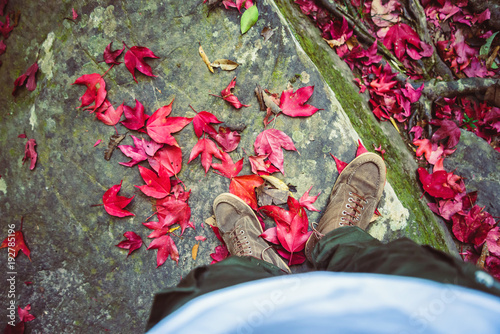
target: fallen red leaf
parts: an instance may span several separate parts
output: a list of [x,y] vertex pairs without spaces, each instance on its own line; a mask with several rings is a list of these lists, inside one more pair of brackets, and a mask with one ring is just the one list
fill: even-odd
[[363,145],[360,140],[359,138],[358,140],[358,145],[357,149],[356,154],[355,156],[357,157],[362,154],[368,152],[366,148]]
[[277,227],[273,227],[264,231],[260,236],[261,237],[267,241],[274,244],[279,244],[279,241],[277,235]]
[[297,200],[290,196],[289,197],[287,202],[289,210],[286,210],[277,206],[270,205],[259,208],[260,211],[274,219],[277,226],[277,236],[280,243],[286,250],[292,253],[298,252],[304,249],[305,244],[311,233],[307,231],[309,225],[307,215],[304,209]]
[[268,175],[279,171],[277,168],[272,165],[270,161],[265,161],[266,158],[267,160],[268,155],[260,155],[258,156],[249,156],[249,160],[252,170],[253,174],[264,175]]
[[169,256],[173,260],[178,264],[179,258],[179,254],[176,245],[172,239],[169,235],[165,235],[160,237],[153,240],[150,244],[147,249],[158,249],[157,256],[157,268],[163,264]]
[[8,248],[13,250],[14,252],[14,259],[18,254],[20,250],[31,260],[30,257],[30,251],[26,245],[24,239],[23,233],[22,233],[21,229],[19,230],[14,232],[14,235],[10,234],[7,238],[3,240],[2,244],[0,245],[0,249],[9,247]]
[[419,36],[411,27],[404,23],[397,23],[390,27],[385,38],[383,43],[389,50],[393,49],[395,54],[397,58],[401,60],[409,47],[412,46],[416,48],[421,49],[420,45],[421,41]]
[[241,170],[242,170],[243,166],[243,158],[238,161],[235,163],[233,163],[232,159],[228,153],[222,152],[221,155],[222,164],[217,164],[213,163],[212,162],[211,167],[220,172],[222,176],[224,176],[230,179],[238,175]]
[[29,314],[29,312],[31,309],[31,307],[29,303],[24,309],[19,306],[18,307],[18,312],[20,319],[20,321],[24,322],[28,322],[34,320],[35,318],[35,316],[31,314]]
[[111,103],[106,99],[99,108],[95,109],[96,114],[96,118],[103,122],[105,124],[110,126],[115,125],[119,122],[121,117],[123,113],[124,107],[123,103],[115,109]]
[[441,120],[432,120],[428,122],[433,125],[439,126],[439,128],[433,135],[431,139],[433,142],[437,142],[448,137],[448,140],[446,144],[446,148],[451,148],[455,147],[458,143],[461,135],[460,129],[455,122],[448,120],[445,119]]
[[150,116],[144,112],[144,107],[136,98],[136,104],[134,108],[128,107],[130,106],[125,105],[123,109],[124,110],[125,120],[121,122],[122,125],[131,130],[139,130],[144,127],[145,123]]
[[117,58],[121,55],[125,48],[125,45],[121,50],[119,49],[112,51],[111,49],[113,41],[105,48],[105,50],[103,54],[104,61],[108,64],[113,65],[111,64],[118,65],[122,63],[117,61]]
[[189,221],[191,216],[191,210],[188,203],[185,201],[167,197],[156,201],[156,206],[157,214],[159,221],[163,226],[163,227],[170,226],[177,223],[181,226],[181,236],[187,227],[195,228],[194,227],[193,223]]
[[28,68],[26,72],[17,78],[14,83],[14,88],[12,94],[13,95],[15,95],[15,93],[18,87],[22,87],[25,83],[26,81],[26,88],[30,91],[34,91],[36,88],[36,74],[39,68],[39,67],[36,61],[35,63]]
[[343,169],[349,164],[347,163],[342,161],[337,158],[332,154],[330,152],[330,154],[335,161],[337,170],[339,174],[343,171]]
[[455,192],[448,183],[448,173],[443,170],[435,171],[430,175],[425,168],[420,167],[418,170],[419,178],[423,185],[423,188],[425,192],[429,193],[430,196],[446,199],[450,199],[455,196]]
[[212,156],[222,160],[222,154],[217,148],[214,142],[206,138],[201,138],[196,144],[193,148],[190,155],[188,162],[189,163],[194,159],[201,153],[201,163],[205,170],[205,173],[207,173],[212,163]]
[[228,102],[234,107],[239,110],[241,107],[248,107],[251,105],[245,105],[241,103],[238,99],[231,91],[235,86],[236,84],[236,77],[234,77],[227,87],[223,90],[221,92],[221,96],[219,96],[211,94],[212,95],[223,99]]
[[78,17],[78,15],[75,9],[73,7],[72,9],[72,16],[73,20],[76,20]]
[[35,139],[29,139],[26,144],[25,147],[25,154],[22,160],[24,165],[24,162],[28,159],[30,159],[30,170],[34,170],[37,160],[37,153],[35,149],[36,143]]
[[95,103],[91,108],[94,110],[100,107],[103,103],[105,99],[107,94],[105,81],[99,73],[93,73],[84,75],[76,79],[72,85],[76,84],[81,85],[85,85],[87,88],[86,92],[78,99],[81,101],[81,105],[77,108],[85,107],[88,106],[94,102]]
[[311,105],[305,104],[309,99],[312,95],[314,91],[314,86],[308,86],[297,89],[295,93],[293,92],[293,88],[291,88],[282,92],[280,100],[280,106],[279,106],[284,114],[293,117],[305,117],[310,116],[317,112],[319,109]]
[[226,245],[219,245],[215,247],[215,252],[210,254],[211,258],[213,259],[211,263],[209,264],[213,264],[221,261],[226,258],[230,255]]
[[211,123],[215,124],[222,123],[222,122],[218,120],[216,116],[209,112],[205,111],[200,111],[202,112],[197,113],[193,120],[193,125],[196,136],[199,138],[205,133],[212,136],[217,134],[217,131],[210,125]]
[[141,248],[143,242],[140,236],[136,234],[137,233],[130,231],[126,231],[123,235],[127,240],[122,241],[118,244],[115,246],[117,247],[130,250],[128,251],[127,257],[134,251],[140,248]]
[[267,129],[260,133],[257,137],[254,144],[254,148],[257,155],[268,155],[268,159],[274,166],[278,168],[281,173],[284,174],[283,161],[283,153],[281,148],[288,150],[292,150],[297,151],[290,137],[289,137],[283,132],[279,130],[275,129]]
[[237,148],[241,139],[241,135],[236,131],[232,131],[228,128],[220,126],[217,133],[213,135],[209,134],[211,138],[213,138],[222,149],[225,152],[231,152]]
[[134,216],[134,214],[128,211],[123,209],[126,206],[131,202],[135,195],[129,198],[122,196],[117,195],[120,190],[123,181],[121,181],[119,185],[114,185],[104,193],[103,198],[104,207],[108,214],[119,217]]
[[120,162],[120,164],[129,167],[131,167],[155,155],[157,151],[163,147],[163,144],[159,144],[153,141],[147,141],[143,138],[138,138],[132,135],[131,136],[135,146],[129,145],[121,145],[117,147],[122,151],[123,154],[132,159],[128,163]]
[[195,240],[198,241],[203,241],[207,240],[207,238],[203,236],[195,236]]
[[148,134],[152,139],[158,143],[163,143],[175,146],[179,146],[174,137],[170,134],[177,132],[181,130],[187,125],[191,122],[192,118],[180,117],[167,117],[170,115],[172,108],[173,100],[169,105],[159,108],[148,120],[146,125],[146,129]]
[[306,258],[304,251],[296,252],[292,253],[287,251],[283,249],[278,248],[277,250],[278,254],[287,260],[288,260],[288,264],[289,266],[301,264],[305,262]]
[[491,215],[480,207],[476,205],[467,213],[457,213],[452,217],[453,225],[452,229],[455,236],[459,241],[466,243],[471,243],[476,246],[479,246],[483,244],[489,232],[495,225],[495,221]]
[[257,210],[257,201],[254,189],[264,183],[264,180],[260,176],[256,175],[244,175],[242,176],[237,176],[232,178],[229,187],[230,193],[236,195],[252,208],[252,209]]
[[141,176],[146,183],[146,185],[140,186],[135,186],[138,188],[146,195],[154,198],[159,199],[163,198],[170,194],[171,185],[168,170],[160,164],[158,174],[157,176],[155,172],[138,165]]
[[[132,46],[125,54],[124,59],[125,65],[129,71],[132,75],[136,83],[138,82],[135,76],[135,69],[144,74],[148,76],[155,77],[152,72],[150,65],[145,62],[144,58],[150,58],[159,59],[151,50],[145,47],[137,46]],[[124,46],[126,46],[124,42]]]
[[486,238],[487,246],[490,253],[498,257],[500,257],[500,230],[499,232],[500,227],[497,226],[489,231]]
[[160,165],[164,167],[168,173],[168,176],[176,176],[180,171],[182,167],[182,152],[180,148],[176,146],[167,145],[160,149],[155,153],[153,158],[148,159],[149,163],[153,169],[158,173],[160,169]]
[[321,192],[317,195],[315,196],[309,196],[309,193],[312,188],[312,185],[302,196],[299,200],[299,204],[303,207],[311,211],[315,211],[319,212],[321,210],[316,209],[312,204],[316,201]]

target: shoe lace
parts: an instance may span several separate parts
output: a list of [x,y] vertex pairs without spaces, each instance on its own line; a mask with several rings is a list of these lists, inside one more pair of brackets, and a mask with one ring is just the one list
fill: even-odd
[[[343,210],[342,213],[343,217],[341,217],[341,222],[338,224],[341,226],[349,225],[347,226],[355,226],[359,221],[361,213],[365,209],[363,205],[369,202],[362,196],[354,192],[349,192],[349,196],[348,201],[350,203],[346,203],[346,208],[350,210]],[[349,204],[353,202],[353,205]]]
[[251,256],[253,255],[252,251],[252,247],[250,245],[250,241],[249,241],[244,229],[239,226],[235,226],[237,227],[232,231],[231,231],[229,235],[233,245],[234,249],[234,255],[239,256]]

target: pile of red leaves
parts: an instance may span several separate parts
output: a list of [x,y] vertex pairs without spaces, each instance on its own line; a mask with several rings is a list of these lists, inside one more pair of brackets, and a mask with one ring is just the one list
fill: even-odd
[[[87,109],[106,125],[115,126],[119,123],[131,131],[141,132],[141,138],[131,135],[134,145],[118,145],[119,150],[132,160],[119,163],[127,167],[138,166],[138,170],[145,184],[135,186],[155,201],[155,212],[142,224],[153,231],[147,236],[152,239],[147,249],[157,249],[157,266],[161,266],[169,257],[178,263],[179,253],[173,237],[180,237],[188,227],[194,228],[188,202],[190,194],[179,177],[182,166],[182,148],[173,135],[192,123],[194,132],[198,140],[192,149],[187,164],[198,158],[206,174],[212,167],[215,173],[230,179],[229,191],[241,198],[256,211],[268,213],[277,220],[278,227],[288,223],[291,229],[279,228],[277,234],[284,250],[281,254],[292,263],[304,262],[304,256],[299,254],[304,248],[308,227],[307,217],[303,208],[312,209],[316,197],[309,196],[308,191],[299,202],[290,197],[289,201],[291,210],[300,211],[301,219],[293,220],[286,218],[279,220],[279,216],[286,215],[280,208],[269,206],[259,209],[254,189],[265,182],[260,176],[278,172],[284,173],[284,159],[283,150],[296,150],[291,138],[283,132],[274,128],[266,129],[257,136],[254,146],[255,155],[247,157],[254,174],[238,176],[243,167],[244,158],[234,163],[229,153],[237,149],[241,137],[240,133],[217,124],[224,123],[209,111],[201,111],[191,118],[171,115],[173,102],[156,110],[152,115],[146,113],[143,104],[136,99],[134,108],[123,104],[115,108],[107,98],[105,74],[115,66],[121,64],[118,59],[126,48],[124,63],[136,82],[135,69],[150,77],[155,76],[145,58],[159,58],[147,47],[135,46],[113,50],[111,42],[104,51],[103,59],[111,67],[103,75],[96,73],[81,75],[73,84],[86,86],[86,91],[80,98],[81,104],[78,108]],[[280,95],[268,93],[276,110],[267,107],[267,115],[298,117],[311,116],[320,109],[306,103],[315,91],[313,86],[299,88],[295,93],[291,87]],[[117,217],[134,216],[126,207],[135,197],[119,196],[122,181],[105,192],[102,199],[105,212]],[[134,232],[128,231],[123,234],[126,239],[116,246],[129,250],[128,255],[142,246],[142,238]],[[219,95],[236,109],[249,106],[241,103],[232,91],[236,85],[235,77]],[[212,256],[218,261],[228,255],[222,244]],[[147,161],[151,169],[138,164]],[[147,221],[156,214],[157,220]],[[193,259],[198,250],[193,248]],[[180,227],[180,236],[174,232]]]
[[[435,200],[429,206],[438,215],[452,224],[451,229],[457,240],[471,246],[466,259],[474,262],[483,254],[484,268],[500,280],[500,253],[497,248],[500,243],[497,224],[491,215],[475,204],[477,193],[468,193],[461,177],[443,170],[443,159],[454,152],[460,137],[460,128],[472,131],[485,140],[500,153],[500,108],[493,106],[469,96],[454,97],[434,100],[433,119],[428,122],[436,129],[431,138],[422,138],[423,128],[418,125],[410,129],[414,136],[417,157],[423,157],[432,170],[431,174],[424,168],[419,168],[418,173],[425,192]],[[351,27],[347,24],[346,19],[340,20],[331,16],[327,10],[316,4],[314,0],[296,0],[302,11],[314,20],[325,40],[350,67],[359,76],[356,80],[362,92],[368,90],[373,113],[380,120],[396,120],[407,129],[407,120],[415,111],[414,104],[418,102],[424,88],[423,82],[416,87],[409,82],[403,83],[396,79],[397,72],[393,71],[389,63],[381,63],[382,56],[377,54],[377,40],[365,49],[358,41]],[[471,13],[467,7],[468,0],[455,2],[448,0],[422,0],[434,44],[440,56],[449,66],[456,78],[477,77],[497,77],[500,73],[497,63],[498,47],[490,52],[490,47],[496,35],[482,23],[491,17],[488,9],[481,13]],[[368,1],[350,0],[350,5],[358,11],[357,19],[401,62],[409,79],[420,80],[425,76],[419,59],[432,56],[433,46],[422,42],[416,31],[402,20],[404,4],[396,0],[383,1],[379,0]],[[345,6],[344,1],[337,1],[337,6]]]

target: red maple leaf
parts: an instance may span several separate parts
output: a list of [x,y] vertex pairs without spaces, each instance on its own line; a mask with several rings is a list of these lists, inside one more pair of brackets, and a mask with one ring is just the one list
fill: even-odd
[[196,136],[199,138],[205,133],[206,133],[212,136],[217,134],[217,132],[210,124],[212,123],[217,124],[222,122],[218,120],[216,116],[209,112],[205,111],[200,111],[202,112],[197,113],[193,120],[193,125]]
[[0,42],[0,54],[1,56],[4,52],[5,54],[6,49],[6,45],[4,41],[2,39]]
[[284,249],[278,248],[277,251],[279,255],[288,260],[288,264],[289,266],[301,264],[305,262],[306,258],[304,251],[297,252],[291,253]]
[[36,144],[36,140],[34,139],[29,139],[26,144],[25,147],[25,154],[22,160],[24,165],[24,162],[28,159],[30,159],[30,170],[34,170],[37,160],[37,153],[35,149]]
[[249,156],[249,160],[252,170],[253,174],[264,175],[268,175],[279,171],[277,168],[272,165],[270,161],[265,161],[266,158],[267,160],[268,155],[260,155],[258,156]]
[[118,62],[117,59],[125,49],[125,45],[121,50],[119,49],[112,51],[111,50],[112,45],[112,41],[105,49],[104,53],[103,54],[104,61],[108,64],[112,65],[118,65],[122,62]]
[[94,110],[100,107],[104,101],[107,94],[105,81],[99,73],[93,73],[84,75],[76,79],[72,85],[76,84],[81,85],[85,85],[87,88],[86,92],[78,99],[81,101],[81,105],[77,108],[85,107],[88,106],[94,102],[95,103],[90,109]]
[[312,232],[308,232],[308,227],[309,225],[307,215],[304,209],[297,200],[290,196],[289,195],[287,203],[289,210],[286,210],[277,206],[270,205],[259,208],[259,210],[275,220],[277,231],[277,236],[280,243],[286,250],[292,253],[298,252],[304,249],[307,240]]
[[207,173],[212,163],[212,157],[216,156],[215,157],[222,160],[222,154],[218,149],[214,142],[206,138],[201,138],[196,144],[193,148],[190,155],[188,163],[189,163],[194,159],[201,153],[201,163],[205,170],[205,173]]
[[257,210],[257,201],[255,193],[255,188],[259,186],[265,182],[260,176],[256,175],[244,175],[242,176],[236,176],[232,178],[229,187],[230,193],[236,195],[252,208],[252,209]]
[[257,155],[268,155],[268,159],[274,166],[278,168],[281,173],[284,174],[283,161],[284,157],[281,148],[288,150],[292,150],[297,151],[290,137],[289,137],[283,132],[279,130],[275,129],[267,129],[260,133],[257,137],[254,144],[254,148]]
[[279,244],[279,242],[277,234],[277,227],[274,227],[267,229],[258,237],[261,237],[267,241],[274,244]]
[[219,245],[215,247],[215,252],[210,254],[211,258],[213,259],[211,263],[209,264],[213,264],[221,261],[226,258],[230,255],[226,245]]
[[455,192],[448,183],[448,173],[443,170],[435,171],[430,175],[425,168],[420,167],[418,170],[419,178],[423,185],[424,191],[430,194],[431,196],[446,199],[450,199],[455,196]]
[[10,18],[7,14],[6,18],[6,22],[4,23],[0,21],[0,32],[3,36],[5,41],[7,39],[8,39],[10,32],[13,30],[14,26],[15,25],[10,25]]
[[389,28],[389,29],[383,43],[388,49],[393,49],[395,54],[397,58],[401,60],[409,47],[412,46],[416,48],[421,49],[421,41],[419,36],[411,27],[404,23],[397,23]]
[[163,264],[170,255],[170,258],[178,263],[179,259],[179,254],[176,245],[172,239],[169,235],[165,235],[160,237],[153,240],[150,244],[147,249],[158,249],[157,256],[157,268]]
[[439,126],[439,128],[433,135],[431,139],[433,142],[437,142],[448,137],[449,137],[446,144],[446,148],[451,148],[455,147],[458,143],[461,135],[460,129],[455,122],[450,120],[444,119],[442,120],[430,120],[429,123],[433,125]]
[[130,231],[126,231],[123,235],[128,240],[124,240],[122,241],[118,244],[115,246],[117,247],[130,250],[128,251],[127,257],[134,251],[140,248],[141,248],[143,242],[141,237],[134,232]]
[[163,147],[163,144],[159,144],[153,141],[147,141],[143,138],[138,138],[132,135],[131,136],[135,146],[129,145],[119,145],[118,148],[128,157],[132,159],[132,160],[126,163],[121,161],[120,164],[128,167],[132,167],[140,162],[145,160],[149,157],[153,157],[157,151]]
[[232,159],[228,153],[223,152],[221,153],[222,159],[222,164],[216,164],[214,163],[210,166],[219,172],[220,172],[220,175],[224,176],[230,179],[238,175],[241,170],[242,170],[243,164],[243,158],[238,161],[235,163],[233,163]]
[[303,207],[311,211],[315,211],[319,212],[321,210],[316,209],[312,204],[316,201],[321,192],[317,195],[315,196],[309,196],[309,193],[312,188],[312,185],[302,196],[299,200],[299,204]]
[[146,129],[148,134],[152,139],[158,143],[163,143],[175,146],[179,146],[174,137],[170,134],[177,132],[181,130],[187,125],[191,122],[192,118],[180,117],[167,117],[170,115],[172,108],[173,100],[169,105],[159,108],[147,121]]
[[167,172],[168,176],[176,176],[180,171],[182,167],[182,152],[180,148],[176,146],[167,145],[155,153],[153,158],[148,159],[150,166],[158,173],[160,169],[160,165],[164,167]]
[[452,229],[455,236],[460,241],[466,243],[471,243],[476,246],[480,246],[484,243],[489,231],[496,225],[495,221],[491,215],[480,207],[476,205],[467,213],[457,213],[452,217],[453,225]]
[[[244,3],[246,9],[251,8],[249,7],[253,6],[253,1],[251,0],[227,0],[223,0],[222,2],[225,8],[225,9],[229,9],[229,7],[233,7],[237,8],[239,12],[241,12],[241,8],[243,5]],[[204,3],[207,1],[208,0],[205,0]]]
[[423,154],[424,154],[427,161],[431,164],[436,164],[438,160],[442,157],[443,153],[443,147],[432,143],[429,139],[421,139],[413,141],[413,144],[418,147],[416,152],[417,158]]
[[146,183],[146,185],[140,186],[135,186],[138,188],[146,195],[154,198],[159,199],[163,198],[170,194],[171,186],[169,174],[166,168],[160,164],[159,169],[158,176],[155,172],[138,165],[141,176]]
[[26,88],[30,91],[34,91],[36,88],[36,74],[39,68],[39,67],[36,61],[35,63],[28,68],[26,72],[17,78],[14,83],[14,88],[12,94],[13,95],[15,95],[15,93],[18,87],[22,87],[26,82]]
[[235,86],[236,84],[236,77],[234,77],[227,87],[223,90],[221,92],[221,96],[213,95],[215,94],[209,94],[220,98],[221,98],[228,102],[234,107],[239,110],[241,107],[248,107],[251,105],[245,105],[241,103],[238,99],[231,91]]
[[349,164],[340,160],[330,153],[330,154],[334,160],[335,161],[337,170],[339,174],[343,171],[343,169]]
[[368,153],[367,149],[364,147],[359,138],[358,141],[358,145],[357,149],[356,154],[355,156],[357,157],[362,154],[364,153]]
[[489,231],[486,238],[487,246],[490,253],[496,256],[500,257],[500,230],[499,232],[500,227],[497,226]]
[[122,196],[117,195],[120,190],[123,181],[121,181],[119,185],[114,185],[104,193],[102,200],[103,200],[105,210],[111,215],[119,217],[134,216],[134,214],[128,211],[123,209],[126,206],[131,202],[135,195],[130,198]]
[[189,221],[191,216],[191,210],[187,201],[180,200],[167,197],[156,201],[156,206],[157,214],[159,221],[162,225],[162,227],[170,226],[177,223],[181,226],[181,236],[187,227],[194,227],[193,223]]
[[[140,46],[132,46],[125,54],[124,59],[125,65],[129,71],[132,75],[136,83],[138,82],[135,76],[135,69],[144,74],[148,76],[155,77],[152,72],[150,65],[145,62],[144,58],[150,58],[159,59],[150,49]],[[124,46],[127,45],[123,42]]]
[[35,316],[31,314],[29,314],[29,312],[31,309],[31,307],[29,303],[25,308],[20,308],[22,307],[18,306],[18,312],[20,319],[21,322],[27,322],[31,321],[35,319]]
[[30,251],[26,245],[25,243],[23,234],[21,228],[22,230],[22,225],[21,223],[21,227],[18,231],[14,231],[14,233],[9,235],[8,237],[4,239],[0,246],[0,249],[8,247],[14,251],[14,258],[18,256],[20,249],[31,261],[30,256]]
[[280,106],[279,106],[284,114],[293,117],[298,117],[300,116],[305,117],[310,116],[317,112],[319,109],[311,105],[305,104],[309,99],[312,95],[314,91],[314,86],[308,86],[297,89],[295,93],[293,92],[293,88],[291,88],[282,92],[280,100]]
[[104,124],[109,125],[115,125],[119,122],[122,115],[124,107],[123,103],[115,109],[111,103],[106,99],[99,108],[95,109],[96,118],[103,122]]
[[241,135],[236,131],[231,131],[230,128],[220,126],[218,129],[218,133],[214,134],[209,134],[212,139],[214,139],[224,152],[231,152],[237,148],[241,139]]
[[144,127],[146,121],[150,116],[144,112],[144,107],[136,98],[136,104],[134,108],[132,108],[126,105],[124,107],[124,112],[126,120],[121,122],[122,125],[131,130],[139,130]]

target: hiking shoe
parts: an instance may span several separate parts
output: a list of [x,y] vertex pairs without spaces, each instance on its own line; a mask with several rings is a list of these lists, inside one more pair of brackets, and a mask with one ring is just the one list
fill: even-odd
[[276,266],[286,273],[290,273],[290,269],[277,253],[263,238],[259,237],[263,232],[262,226],[254,212],[245,202],[233,194],[225,193],[218,196],[215,200],[213,206],[217,226],[221,236],[225,242],[231,255],[240,256],[251,256],[263,260]]
[[311,254],[314,247],[321,238],[329,232],[339,227],[346,226],[356,226],[365,230],[369,224],[382,194],[386,179],[386,168],[383,159],[379,156],[373,153],[364,153],[359,156],[349,163],[339,176],[332,190],[328,204],[317,226],[307,241],[305,248],[306,257],[311,261]]

